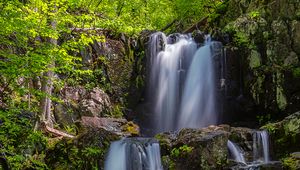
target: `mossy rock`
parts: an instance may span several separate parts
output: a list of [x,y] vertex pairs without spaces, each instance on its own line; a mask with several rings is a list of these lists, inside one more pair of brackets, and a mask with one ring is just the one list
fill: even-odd
[[64,139],[56,143],[54,147],[47,150],[45,160],[46,164],[52,169],[59,170],[64,169],[68,170],[69,169],[83,169],[81,170],[90,169],[103,169],[105,156],[109,148],[111,141],[114,141],[120,139],[120,136],[110,132],[103,129],[88,129],[80,135],[73,139]]
[[287,117],[281,121],[276,123],[270,123],[263,126],[262,129],[264,129],[268,130],[274,144],[274,148],[276,148],[274,151],[276,156],[279,158],[296,150],[300,150],[300,144],[299,146],[300,140],[300,112],[297,112]]
[[282,159],[282,161],[281,159],[282,163],[286,169],[295,170],[296,170],[300,169],[300,152],[295,152],[291,154],[289,155],[291,156]]

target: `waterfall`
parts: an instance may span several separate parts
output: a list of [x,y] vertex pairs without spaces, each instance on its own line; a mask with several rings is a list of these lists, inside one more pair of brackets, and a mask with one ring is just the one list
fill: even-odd
[[215,106],[215,90],[214,71],[213,67],[210,37],[208,37],[204,46],[199,48],[193,57],[191,65],[188,71],[183,91],[182,99],[181,100],[178,124],[177,128],[182,128],[186,127],[195,128],[202,127],[217,123],[217,120]]
[[266,163],[270,161],[269,148],[269,136],[267,132],[268,131],[256,131],[253,135],[253,157],[255,161],[261,161],[266,162]]
[[228,139],[227,146],[229,151],[232,158],[237,162],[241,163],[246,164],[245,157],[244,159],[243,151],[239,146],[229,140]]
[[149,69],[148,88],[148,101],[152,107],[150,112],[154,114],[154,118],[152,127],[155,133],[177,130],[188,127],[193,128],[197,128],[206,126],[217,123],[217,115],[215,103],[215,81],[212,57],[212,48],[210,38],[208,37],[205,45],[197,49],[197,45],[193,39],[188,35],[175,34],[167,37],[162,33],[159,32],[152,35],[149,44],[148,62]]
[[162,170],[161,158],[159,145],[157,141],[153,139],[149,138],[128,138],[113,142],[110,147],[105,163],[105,170]]

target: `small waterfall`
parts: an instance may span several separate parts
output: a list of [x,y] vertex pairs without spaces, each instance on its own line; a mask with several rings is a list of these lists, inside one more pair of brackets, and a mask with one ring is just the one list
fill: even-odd
[[157,141],[153,139],[149,138],[128,138],[113,142],[110,147],[108,155],[105,162],[105,170],[162,170],[161,158],[159,145]]
[[228,139],[227,146],[229,151],[232,158],[237,162],[241,163],[246,164],[245,157],[244,159],[243,151],[239,146],[229,140]]
[[266,163],[270,161],[269,146],[269,136],[267,132],[268,131],[256,131],[253,135],[253,159],[256,161],[261,161],[266,162]]
[[148,58],[148,90],[147,99],[151,106],[150,113],[154,114],[152,124],[153,133],[157,133],[167,131],[172,131],[187,127],[194,128],[202,127],[217,123],[217,114],[215,102],[215,89],[216,91],[213,61],[213,53],[210,38],[208,35],[205,45],[201,47],[197,50],[197,44],[189,35],[175,34],[166,37],[162,32],[152,34],[149,41]]
[[183,127],[195,128],[202,127],[217,123],[217,119],[215,101],[215,82],[213,65],[212,60],[211,41],[208,35],[205,45],[199,48],[194,55],[191,65],[188,70],[187,76],[184,87],[181,101],[178,124],[177,128],[185,128]]

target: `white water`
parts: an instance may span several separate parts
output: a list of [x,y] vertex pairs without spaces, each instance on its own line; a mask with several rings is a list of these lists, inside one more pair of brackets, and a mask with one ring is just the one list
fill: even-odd
[[253,157],[255,161],[265,162],[266,163],[270,161],[269,144],[269,136],[267,132],[268,131],[256,131],[253,135]]
[[217,118],[215,106],[215,89],[214,72],[212,60],[212,56],[210,39],[209,37],[205,45],[205,46],[199,48],[193,57],[192,63],[188,70],[188,72],[184,87],[182,99],[181,100],[178,124],[177,128],[182,128],[186,127],[195,128],[202,127],[218,123],[217,122]]
[[119,141],[113,142],[110,147],[108,155],[105,162],[104,170],[162,170],[160,148],[158,143],[152,139],[142,138],[130,138],[124,139]]
[[105,170],[126,170],[126,153],[124,145],[125,144],[121,141],[117,141],[112,143],[111,143],[108,156],[107,157],[105,163]]
[[241,163],[246,164],[246,162],[243,154],[243,150],[237,145],[229,140],[228,139],[227,146],[228,148],[231,154],[231,155],[236,162],[240,162]]
[[[205,45],[197,50],[197,45],[191,37],[187,35],[180,35],[176,37],[176,42],[173,44],[167,44],[175,41],[168,37],[167,37],[162,33],[156,33],[151,36],[150,43],[150,76],[148,84],[148,97],[150,101],[155,120],[153,120],[153,129],[156,133],[160,132],[177,130],[188,127],[193,128],[197,128],[206,126],[217,123],[217,114],[215,108],[215,93],[214,70],[213,68],[211,47],[209,38]],[[165,42],[165,46],[161,44]]]

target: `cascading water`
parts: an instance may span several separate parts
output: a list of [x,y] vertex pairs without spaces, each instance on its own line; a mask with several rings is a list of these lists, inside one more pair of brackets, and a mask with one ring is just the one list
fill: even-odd
[[201,47],[197,50],[197,45],[193,39],[187,35],[182,35],[178,34],[167,37],[161,32],[151,35],[149,50],[150,60],[148,57],[149,67],[150,67],[148,83],[148,99],[151,106],[151,113],[154,113],[154,120],[152,120],[154,133],[177,130],[188,127],[193,128],[197,128],[206,126],[217,123],[217,113],[215,103],[215,81],[212,57],[211,42],[209,36],[207,39],[205,45]]
[[269,144],[269,137],[267,131],[255,131],[253,134],[253,146],[252,151],[253,157],[251,162],[246,162],[244,155],[243,156],[244,151],[236,144],[228,140],[227,145],[229,151],[231,156],[236,162],[243,163],[243,165],[239,165],[233,169],[237,168],[238,169],[248,169],[250,170],[259,169],[260,166],[266,164],[272,164],[276,165],[277,161],[270,161]]
[[177,128],[189,127],[192,128],[202,127],[217,123],[217,119],[215,103],[215,87],[214,72],[212,60],[211,43],[209,36],[206,41],[204,46],[199,48],[195,54],[194,54],[192,62],[189,68],[186,80],[184,86],[183,93],[180,106],[179,118]]
[[246,164],[245,157],[244,159],[243,151],[239,146],[229,140],[228,139],[227,146],[229,151],[232,158],[237,162],[241,163]]
[[270,161],[269,144],[269,136],[267,132],[268,131],[256,131],[253,135],[253,156],[254,160],[259,161],[266,162],[266,163]]
[[110,147],[108,155],[105,162],[105,170],[162,170],[161,158],[159,145],[157,141],[153,139],[149,138],[128,138],[113,142]]

